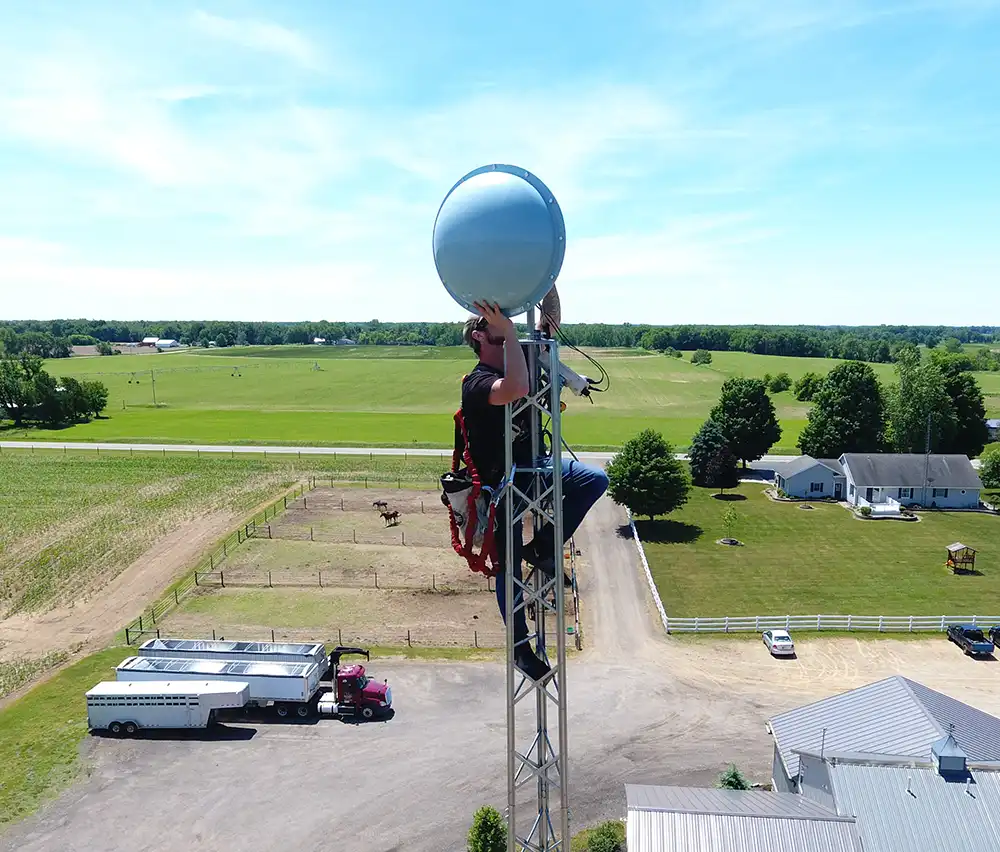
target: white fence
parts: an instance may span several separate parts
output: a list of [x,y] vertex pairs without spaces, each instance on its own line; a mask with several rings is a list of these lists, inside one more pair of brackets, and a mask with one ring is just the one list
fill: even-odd
[[779,616],[718,617],[673,618],[664,616],[664,625],[668,633],[681,632],[729,633],[738,632],[760,632],[770,629],[778,629],[808,631],[866,631],[889,632],[920,632],[943,631],[950,625],[961,624],[972,624],[984,629],[1000,623],[1000,616],[873,616],[851,615],[785,615]]
[[665,629],[668,633],[670,632],[668,615],[667,616],[656,585],[652,577],[642,543],[634,523],[632,512],[626,506],[626,511],[629,521],[629,523],[651,593]]

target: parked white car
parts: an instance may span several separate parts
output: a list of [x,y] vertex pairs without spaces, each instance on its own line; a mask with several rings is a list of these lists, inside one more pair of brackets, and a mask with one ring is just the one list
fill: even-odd
[[783,630],[769,630],[763,632],[762,637],[763,642],[772,655],[779,655],[794,656],[795,652],[794,643],[789,633]]

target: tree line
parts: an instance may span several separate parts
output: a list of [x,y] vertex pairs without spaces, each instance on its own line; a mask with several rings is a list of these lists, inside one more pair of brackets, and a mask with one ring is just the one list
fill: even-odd
[[41,424],[52,426],[84,421],[100,415],[107,405],[108,391],[103,383],[96,381],[83,381],[70,377],[63,377],[57,380],[42,368],[42,358],[34,354],[22,353],[16,356],[7,355],[0,359],[0,415],[14,421],[15,428],[27,424]]
[[[949,327],[943,326],[745,326],[620,324],[567,324],[562,327],[566,337],[578,346],[605,348],[642,348],[652,351],[738,351],[757,354],[805,357],[823,357],[871,362],[890,362],[905,344],[954,349],[968,343],[990,343],[1000,340],[1000,326]],[[362,345],[406,345],[461,346],[462,324],[415,322],[302,322],[286,323],[219,321],[145,321],[125,322],[78,319],[0,323],[0,347],[9,353],[27,352],[44,357],[66,357],[71,346],[139,342],[147,336],[177,340],[183,344],[204,346],[213,341],[217,346],[310,344],[318,337],[330,343],[346,339]],[[1000,356],[983,349],[984,369],[1000,369]]]

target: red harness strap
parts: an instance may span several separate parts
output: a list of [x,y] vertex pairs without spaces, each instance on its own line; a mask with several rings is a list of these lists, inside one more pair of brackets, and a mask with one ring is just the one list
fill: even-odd
[[452,473],[460,474],[462,461],[472,486],[467,499],[465,541],[461,540],[459,526],[449,503],[449,511],[453,549],[466,559],[471,569],[488,577],[495,576],[499,571],[494,532],[495,518],[495,505],[490,501],[486,528],[483,532],[483,541],[480,553],[475,553],[475,541],[479,519],[477,504],[482,492],[482,481],[472,459],[463,415],[461,408],[456,411],[454,418],[456,426],[455,443],[452,460]]

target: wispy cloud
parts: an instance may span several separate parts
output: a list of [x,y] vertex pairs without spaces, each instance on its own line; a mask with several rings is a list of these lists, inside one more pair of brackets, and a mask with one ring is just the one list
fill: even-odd
[[191,20],[194,27],[202,33],[251,49],[286,58],[308,69],[323,70],[324,64],[315,45],[307,38],[298,32],[269,21],[253,19],[238,19],[226,18],[199,10],[193,13]]

